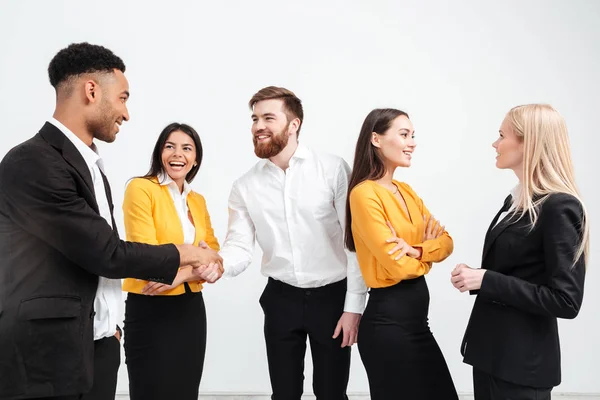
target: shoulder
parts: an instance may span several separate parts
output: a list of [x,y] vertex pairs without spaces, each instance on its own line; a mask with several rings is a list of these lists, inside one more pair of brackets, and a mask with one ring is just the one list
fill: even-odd
[[127,186],[126,191],[126,195],[133,196],[144,193],[151,197],[161,192],[161,188],[155,178],[146,178],[138,177],[130,180]]
[[192,190],[188,195],[188,198],[193,201],[197,203],[206,207],[206,202],[205,197],[201,194]]
[[238,186],[247,184],[251,182],[256,179],[260,179],[262,172],[265,167],[266,160],[260,160],[241,176],[233,182],[233,186]]
[[350,193],[350,199],[374,198],[378,197],[379,186],[376,182],[369,180],[365,180],[354,187]]
[[322,152],[311,150],[309,149],[312,160],[316,163],[321,165],[329,170],[337,171],[341,168],[349,170],[350,169],[346,161],[340,156],[329,153]]
[[567,193],[551,193],[545,197],[541,203],[540,217],[550,217],[550,218],[566,214],[571,214],[571,218],[583,219],[584,210],[583,205],[577,197]]

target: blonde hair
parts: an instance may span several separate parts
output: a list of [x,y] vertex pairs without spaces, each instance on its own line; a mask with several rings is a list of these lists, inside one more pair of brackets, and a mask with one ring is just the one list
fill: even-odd
[[575,255],[574,264],[583,254],[586,260],[589,250],[589,227],[587,221],[587,212],[575,182],[575,176],[572,161],[567,127],[564,119],[551,105],[541,104],[530,104],[515,107],[508,112],[507,119],[512,125],[515,135],[522,139],[524,145],[523,174],[520,192],[514,201],[515,211],[520,210],[520,218],[529,213],[532,223],[532,227],[536,223],[538,216],[536,209],[543,202],[544,198],[534,201],[534,197],[539,197],[554,193],[565,193],[573,196],[580,202],[583,210],[581,243]]

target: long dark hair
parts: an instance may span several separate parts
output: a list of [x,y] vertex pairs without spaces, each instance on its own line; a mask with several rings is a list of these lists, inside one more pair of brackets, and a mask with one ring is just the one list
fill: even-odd
[[176,131],[180,131],[191,137],[194,142],[196,150],[196,165],[190,170],[186,176],[186,182],[191,183],[200,168],[203,156],[203,150],[200,138],[197,132],[189,125],[175,122],[168,125],[163,129],[158,138],[152,153],[151,164],[149,171],[141,178],[151,179],[158,176],[160,174],[166,174],[162,161],[162,153],[166,142],[171,134]]
[[356,251],[354,240],[351,229],[352,219],[350,208],[350,194],[354,187],[366,180],[377,180],[383,177],[385,173],[385,169],[384,162],[376,148],[371,143],[373,132],[380,134],[384,134],[390,127],[392,123],[397,117],[402,116],[409,118],[408,114],[400,110],[388,108],[386,109],[375,109],[370,112],[363,123],[357,142],[355,151],[353,167],[350,179],[346,204],[346,219],[345,242],[346,247],[351,251]]

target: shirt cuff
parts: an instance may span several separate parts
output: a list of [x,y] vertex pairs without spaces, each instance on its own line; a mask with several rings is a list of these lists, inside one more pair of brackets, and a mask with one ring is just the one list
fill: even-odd
[[411,247],[420,247],[422,250],[420,261],[425,262],[433,262],[432,253],[440,249],[440,243],[436,240],[429,240],[422,243],[415,245]]
[[359,294],[348,292],[347,291],[345,299],[344,312],[349,312],[353,313],[362,314],[365,308],[366,298],[366,294]]

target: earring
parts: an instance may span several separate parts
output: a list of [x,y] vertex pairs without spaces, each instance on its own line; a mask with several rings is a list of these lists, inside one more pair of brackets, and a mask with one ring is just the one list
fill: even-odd
[[193,166],[196,167],[198,164],[195,162]]

